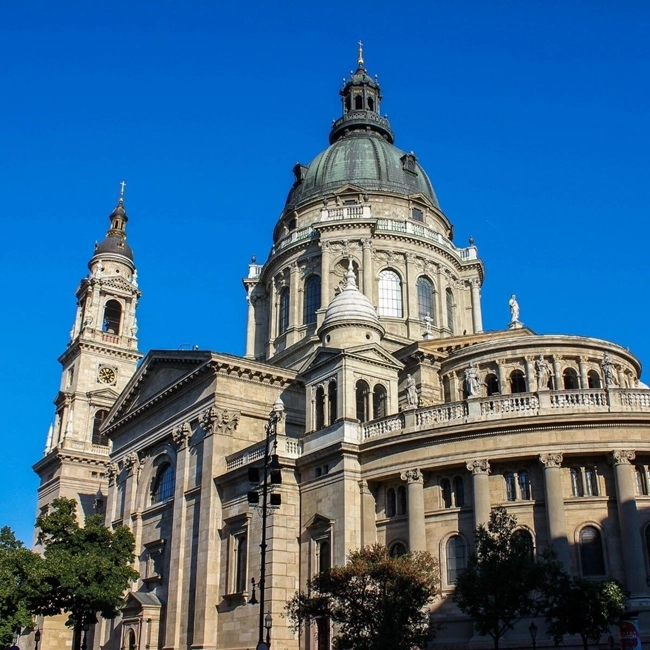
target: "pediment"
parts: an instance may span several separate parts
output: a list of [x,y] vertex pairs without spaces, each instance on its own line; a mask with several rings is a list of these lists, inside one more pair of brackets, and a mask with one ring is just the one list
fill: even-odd
[[321,367],[334,360],[342,355],[342,350],[331,348],[317,348],[308,358],[300,371],[300,374],[307,374],[316,369]]
[[400,370],[405,366],[380,346],[376,344],[371,344],[345,349],[345,355],[351,357],[371,363],[385,365]]
[[350,183],[346,183],[333,191],[332,194],[336,196],[337,195],[349,194],[351,192],[358,193],[364,194],[367,191],[360,187]]
[[316,513],[308,522],[305,527],[307,530],[320,529],[325,529],[331,527],[334,523],[335,520],[319,513]]
[[137,292],[137,288],[133,284],[122,277],[117,276],[115,277],[101,278],[101,285],[103,288],[107,288],[128,294],[132,294]]
[[374,365],[379,365],[397,370],[403,369],[404,365],[379,345],[375,343],[352,347],[343,349],[329,348],[319,348],[309,357],[300,372],[300,375],[306,378],[329,364],[338,364],[342,358],[355,359],[362,362]]
[[136,592],[129,592],[126,597],[124,605],[121,610],[125,613],[137,614],[146,609],[159,609],[163,606],[160,600],[154,592]]
[[109,387],[104,387],[99,389],[87,392],[86,394],[91,402],[95,400],[102,401],[109,401],[114,402],[118,398],[120,393],[113,388]]

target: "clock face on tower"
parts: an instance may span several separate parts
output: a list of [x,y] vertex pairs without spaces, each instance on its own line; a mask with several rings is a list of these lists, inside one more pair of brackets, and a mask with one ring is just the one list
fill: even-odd
[[109,366],[100,366],[99,368],[97,377],[99,382],[106,384],[113,384],[116,379],[116,374],[115,369]]

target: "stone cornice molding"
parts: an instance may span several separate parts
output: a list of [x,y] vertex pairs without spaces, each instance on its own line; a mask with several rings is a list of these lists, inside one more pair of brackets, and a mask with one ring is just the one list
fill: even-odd
[[553,468],[560,468],[563,461],[563,453],[548,453],[546,454],[539,454],[539,460],[540,464],[546,469]]
[[72,341],[67,349],[58,357],[58,362],[64,365],[73,357],[82,352],[99,353],[105,356],[132,361],[137,361],[144,356],[137,350],[131,350],[121,347],[115,347],[101,344],[97,342],[92,342],[85,340],[80,340],[81,334]]
[[425,478],[419,468],[413,468],[402,472],[400,477],[402,481],[407,481],[408,484],[417,483],[423,484]]
[[621,465],[630,465],[632,460],[634,460],[636,455],[635,451],[629,450],[615,450],[610,453],[608,461],[614,466]]
[[467,470],[471,472],[474,475],[485,474],[489,474],[491,470],[489,461],[486,459],[475,459],[477,460],[468,461],[466,464]]

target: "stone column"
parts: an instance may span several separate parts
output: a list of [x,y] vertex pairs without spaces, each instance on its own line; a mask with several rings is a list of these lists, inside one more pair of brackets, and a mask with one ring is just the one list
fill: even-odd
[[561,473],[562,453],[549,453],[539,455],[539,461],[543,468],[544,478],[546,511],[550,541],[564,567],[568,570],[570,569],[570,560],[564,504]]
[[499,383],[499,391],[501,395],[505,395],[510,393],[510,387],[507,375],[506,373],[505,362],[504,360],[497,360],[497,364]]
[[646,584],[645,561],[642,548],[638,516],[635,497],[634,470],[631,462],[635,457],[635,452],[627,450],[612,451],[609,459],[614,468],[617,500],[617,506],[622,546],[622,556],[624,568],[626,587],[632,598],[646,595],[649,591]]
[[359,485],[361,500],[361,516],[362,520],[361,533],[361,545],[365,546],[377,543],[376,524],[376,505],[375,498],[370,490],[366,480],[360,480]]
[[447,285],[443,271],[442,266],[438,265],[437,281],[438,288],[437,293],[439,318],[435,320],[438,323],[441,330],[447,330],[448,326],[446,304],[446,289]]
[[583,389],[588,389],[589,385],[588,376],[588,368],[586,363],[588,358],[582,355],[579,359],[579,368],[581,387]]
[[490,516],[491,506],[489,488],[489,477],[490,467],[488,459],[478,459],[467,462],[466,467],[472,474],[473,509],[474,513],[474,527],[487,524]]
[[561,356],[555,356],[553,359],[553,363],[555,383],[555,390],[563,390],[564,386],[562,379],[562,376],[560,364]]
[[409,551],[426,551],[425,515],[424,510],[423,475],[419,468],[414,468],[401,473],[401,479],[408,482],[408,515]]
[[362,279],[363,285],[360,289],[366,297],[370,300],[373,305],[375,304],[374,295],[373,270],[372,265],[372,240],[369,238],[362,240]]
[[301,298],[302,292],[299,291],[300,285],[299,287],[300,274],[298,264],[295,262],[290,265],[290,316],[289,329],[295,328],[302,322],[301,313],[302,302]]
[[321,308],[326,309],[331,299],[330,292],[330,246],[329,242],[321,242]]
[[[413,283],[411,278],[413,271],[412,266],[415,260],[415,255],[411,253],[407,253],[404,257],[405,261],[405,278],[403,290],[403,315],[406,319],[409,334],[412,338],[419,339],[419,331],[414,337],[411,331],[411,320],[419,318],[416,301],[415,306],[411,304],[414,297],[414,291],[412,291],[411,286]],[[420,329],[419,321],[415,328]]]
[[473,325],[474,333],[479,333],[483,331],[482,322],[482,316],[480,298],[480,282],[478,278],[471,279],[471,301]]
[[253,295],[254,287],[255,286],[249,285],[246,298],[248,305],[247,316],[246,349],[245,356],[248,358],[254,358],[255,350],[255,333],[256,329],[255,324],[255,311]]

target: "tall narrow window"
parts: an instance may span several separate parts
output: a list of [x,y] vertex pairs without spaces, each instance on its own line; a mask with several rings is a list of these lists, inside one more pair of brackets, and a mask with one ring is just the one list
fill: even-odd
[[128,650],[137,650],[137,641],[135,631],[131,628],[128,633]]
[[499,393],[499,384],[497,375],[491,373],[486,376],[485,382],[486,386],[487,396],[491,396]]
[[570,469],[571,476],[572,492],[573,496],[577,497],[581,497],[584,495],[581,470],[577,467],[574,467]]
[[244,533],[234,537],[235,545],[235,578],[234,593],[242,593],[246,591],[247,587],[246,573],[247,563],[247,535]]
[[572,368],[566,368],[564,371],[563,376],[564,390],[575,390],[579,388],[578,377],[576,371]]
[[337,386],[336,381],[330,381],[328,385],[328,391],[329,413],[329,424],[333,424],[337,418]]
[[289,302],[290,295],[288,287],[284,287],[280,292],[278,314],[278,335],[281,335],[285,333],[289,326]]
[[318,387],[315,392],[315,430],[321,430],[324,426],[324,391],[323,387]]
[[506,491],[506,497],[507,501],[516,501],[516,482],[515,477],[513,473],[508,473],[505,475]]
[[359,380],[356,384],[356,418],[362,422],[365,422],[369,419],[368,414],[368,406],[369,386],[365,381]]
[[108,411],[105,409],[101,409],[96,411],[93,422],[92,444],[102,446],[109,446],[109,442],[108,437],[101,432],[101,428],[105,421]]
[[605,575],[605,568],[601,535],[600,531],[593,526],[586,526],[580,532],[580,553],[583,576],[601,576]]
[[531,496],[530,483],[529,476],[527,471],[521,471],[518,473],[518,477],[521,499],[526,500],[530,500]]
[[590,370],[588,373],[588,382],[589,388],[593,388],[597,389],[601,388],[601,380],[600,376],[598,372],[594,370]]
[[386,516],[391,517],[395,516],[396,512],[396,492],[394,488],[388,488],[386,495]]
[[309,324],[316,323],[317,319],[316,311],[321,307],[321,287],[320,276],[312,275],[307,278],[304,287],[304,299],[303,322],[305,324]]
[[584,474],[585,478],[586,496],[598,496],[598,484],[596,470],[592,467],[586,467]]
[[635,468],[636,490],[638,495],[647,495],[648,493],[645,471],[644,467],[637,465]]
[[444,508],[452,508],[452,496],[451,481],[446,478],[442,480],[440,485],[443,505]]
[[164,463],[159,469],[155,479],[152,494],[152,504],[163,502],[173,497],[175,484],[174,477],[174,471],[172,465],[168,463]]
[[521,370],[515,370],[510,374],[511,393],[522,393],[526,392],[526,383],[524,375]]
[[435,312],[434,289],[433,284],[428,278],[421,276],[417,281],[418,315],[419,320],[422,321],[428,316],[432,319],[432,323],[435,323]]
[[117,335],[120,333],[120,329],[122,312],[122,306],[117,300],[108,300],[105,306],[102,328],[104,332]]
[[381,418],[386,416],[387,412],[386,406],[387,394],[385,387],[380,384],[376,384],[373,391],[373,418]]
[[319,573],[327,572],[331,567],[331,548],[329,540],[325,539],[318,542],[318,561]]
[[513,538],[525,548],[530,557],[534,557],[534,544],[532,536],[530,532],[524,529],[516,529],[513,534]]
[[392,544],[390,548],[389,553],[390,557],[394,558],[399,557],[406,554],[407,552],[406,546],[402,542],[397,542]]
[[391,317],[402,317],[403,313],[402,298],[401,282],[400,278],[396,272],[389,269],[384,269],[379,275],[378,291],[379,295],[379,315]]
[[446,549],[447,579],[447,584],[451,585],[455,584],[458,576],[465,568],[466,562],[465,543],[459,535],[454,535],[447,540]]
[[464,482],[462,476],[455,476],[454,479],[454,495],[455,503],[456,507],[464,507]]
[[320,617],[316,619],[317,637],[317,650],[331,650],[330,632],[331,626],[329,617]]
[[446,300],[447,322],[448,328],[453,335],[455,332],[454,305],[454,298],[452,290],[448,287],[446,290]]
[[407,495],[405,486],[402,485],[397,487],[397,515],[405,515],[407,512]]

